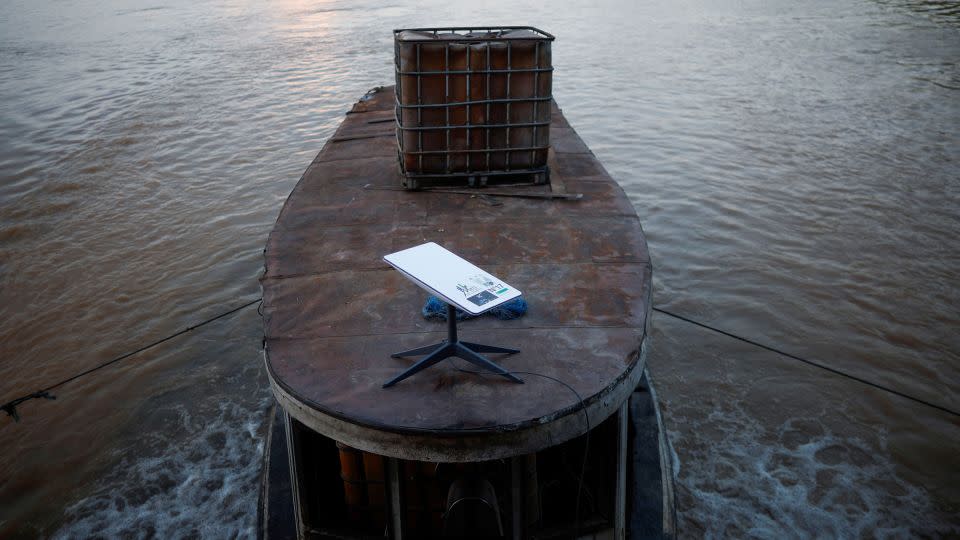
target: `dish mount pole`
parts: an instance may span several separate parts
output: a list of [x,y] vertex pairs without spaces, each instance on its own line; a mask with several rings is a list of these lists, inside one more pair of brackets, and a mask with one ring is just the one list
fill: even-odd
[[449,357],[457,357],[465,360],[482,369],[501,375],[514,382],[523,383],[524,381],[479,353],[497,353],[512,354],[519,353],[519,350],[460,341],[457,332],[456,308],[448,302],[447,307],[447,317],[448,337],[446,341],[440,343],[392,354],[391,357],[398,358],[427,355],[412,366],[392,379],[383,384],[383,388],[389,387]]

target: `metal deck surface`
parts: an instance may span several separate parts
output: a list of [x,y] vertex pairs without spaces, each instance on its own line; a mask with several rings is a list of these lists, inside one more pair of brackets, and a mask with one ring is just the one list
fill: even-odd
[[[528,453],[581,435],[586,427],[578,398],[560,383],[528,372],[552,376],[572,386],[584,399],[591,425],[598,425],[627,399],[642,375],[651,307],[651,263],[639,219],[621,188],[613,181],[554,105],[551,129],[551,184],[541,186],[489,187],[472,194],[401,191],[393,120],[393,88],[383,88],[359,101],[308,168],[287,200],[267,243],[262,281],[266,363],[275,395],[288,413],[312,429],[357,448],[399,458],[444,461],[472,461]],[[463,340],[519,348],[520,354],[489,357],[526,380],[521,386],[494,375],[480,376],[459,372],[446,361],[385,390],[380,386],[416,360],[390,358],[391,353],[444,340],[446,327],[420,316],[427,294],[381,260],[383,255],[428,241],[440,244],[523,290],[530,309],[522,319],[503,321],[487,316],[462,322],[458,329]],[[581,200],[488,196],[483,193],[549,193],[583,193]],[[454,360],[460,368],[473,369],[470,364]]]

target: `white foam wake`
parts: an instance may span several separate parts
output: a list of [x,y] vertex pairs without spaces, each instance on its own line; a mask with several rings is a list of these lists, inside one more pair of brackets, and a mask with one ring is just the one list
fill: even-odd
[[675,469],[679,486],[681,536],[713,538],[906,538],[960,534],[952,524],[938,521],[929,496],[925,491],[900,479],[888,457],[883,435],[879,451],[860,439],[834,434],[817,419],[793,419],[780,426],[774,439],[752,416],[731,405],[717,410],[680,431],[669,433],[684,460],[682,468]]
[[182,405],[170,410],[171,420],[180,424],[172,427],[176,433],[189,435],[168,438],[154,434],[146,442],[146,457],[130,456],[122,459],[120,466],[99,482],[97,493],[78,502],[67,509],[65,525],[55,534],[54,538],[147,538],[151,537],[256,538],[257,485],[263,451],[263,426],[269,399],[262,399],[255,411],[234,403],[220,403],[217,415],[202,415],[210,420],[196,420]]

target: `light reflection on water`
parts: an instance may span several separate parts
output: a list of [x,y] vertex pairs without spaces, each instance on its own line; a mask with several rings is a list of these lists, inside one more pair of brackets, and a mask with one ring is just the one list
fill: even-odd
[[[350,104],[368,88],[392,81],[391,28],[437,24],[534,24],[557,35],[555,93],[569,120],[630,195],[644,224],[655,261],[656,303],[957,410],[960,406],[958,253],[960,36],[955,2],[608,2],[519,7],[515,1],[453,6],[428,0],[415,8],[366,2],[191,3],[71,2],[11,2],[0,13],[0,324],[0,398],[40,387],[257,295],[263,243],[283,200]],[[656,344],[650,362],[680,459],[681,514],[690,531],[770,531],[760,515],[781,517],[802,536],[849,527],[869,534],[890,523],[942,531],[957,524],[960,427],[955,419],[816,373],[658,318]],[[257,349],[261,333],[256,315],[247,313],[145,355],[109,373],[65,387],[58,401],[27,404],[21,425],[0,419],[0,533],[55,529],[66,518],[77,536],[135,508],[159,535],[211,514],[239,531],[250,531],[254,489],[190,483],[190,470],[252,482],[258,448],[241,423],[257,434],[265,396]],[[817,459],[817,451],[837,445],[849,455],[875,452],[870,464],[848,457]],[[141,471],[146,487],[123,484],[126,466]],[[776,478],[783,470],[810,472],[791,486]],[[721,419],[714,430],[692,427],[711,415]],[[170,476],[149,476],[164,455]],[[797,466],[774,464],[779,446]],[[189,507],[173,502],[183,490],[195,497]],[[843,501],[856,489],[870,493],[860,501]],[[748,486],[731,498],[724,484]],[[193,460],[173,448],[193,448]],[[895,474],[892,485],[873,477]],[[750,461],[773,460],[765,470]]]

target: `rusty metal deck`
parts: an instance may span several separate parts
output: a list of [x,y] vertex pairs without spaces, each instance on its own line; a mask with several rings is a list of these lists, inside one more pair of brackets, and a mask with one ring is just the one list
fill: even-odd
[[[380,385],[414,361],[390,358],[390,353],[443,340],[446,325],[421,318],[425,293],[381,260],[385,254],[433,240],[521,289],[530,306],[526,317],[508,322],[485,316],[460,323],[461,338],[523,349],[519,355],[490,357],[511,371],[540,373],[565,381],[583,397],[592,425],[596,425],[624,403],[642,375],[651,307],[651,263],[638,217],[621,188],[610,177],[554,105],[551,129],[550,185],[479,189],[475,194],[401,191],[397,161],[392,88],[385,88],[359,101],[308,168],[288,199],[267,242],[263,280],[266,366],[276,397],[289,414],[312,429],[360,449],[398,458],[440,461],[474,461],[529,453],[571,439],[587,429],[579,403],[571,391],[549,378],[525,374],[525,385],[459,372],[449,363],[441,363],[387,390]],[[580,201],[488,196],[484,192],[545,193],[552,192],[583,193]]]

